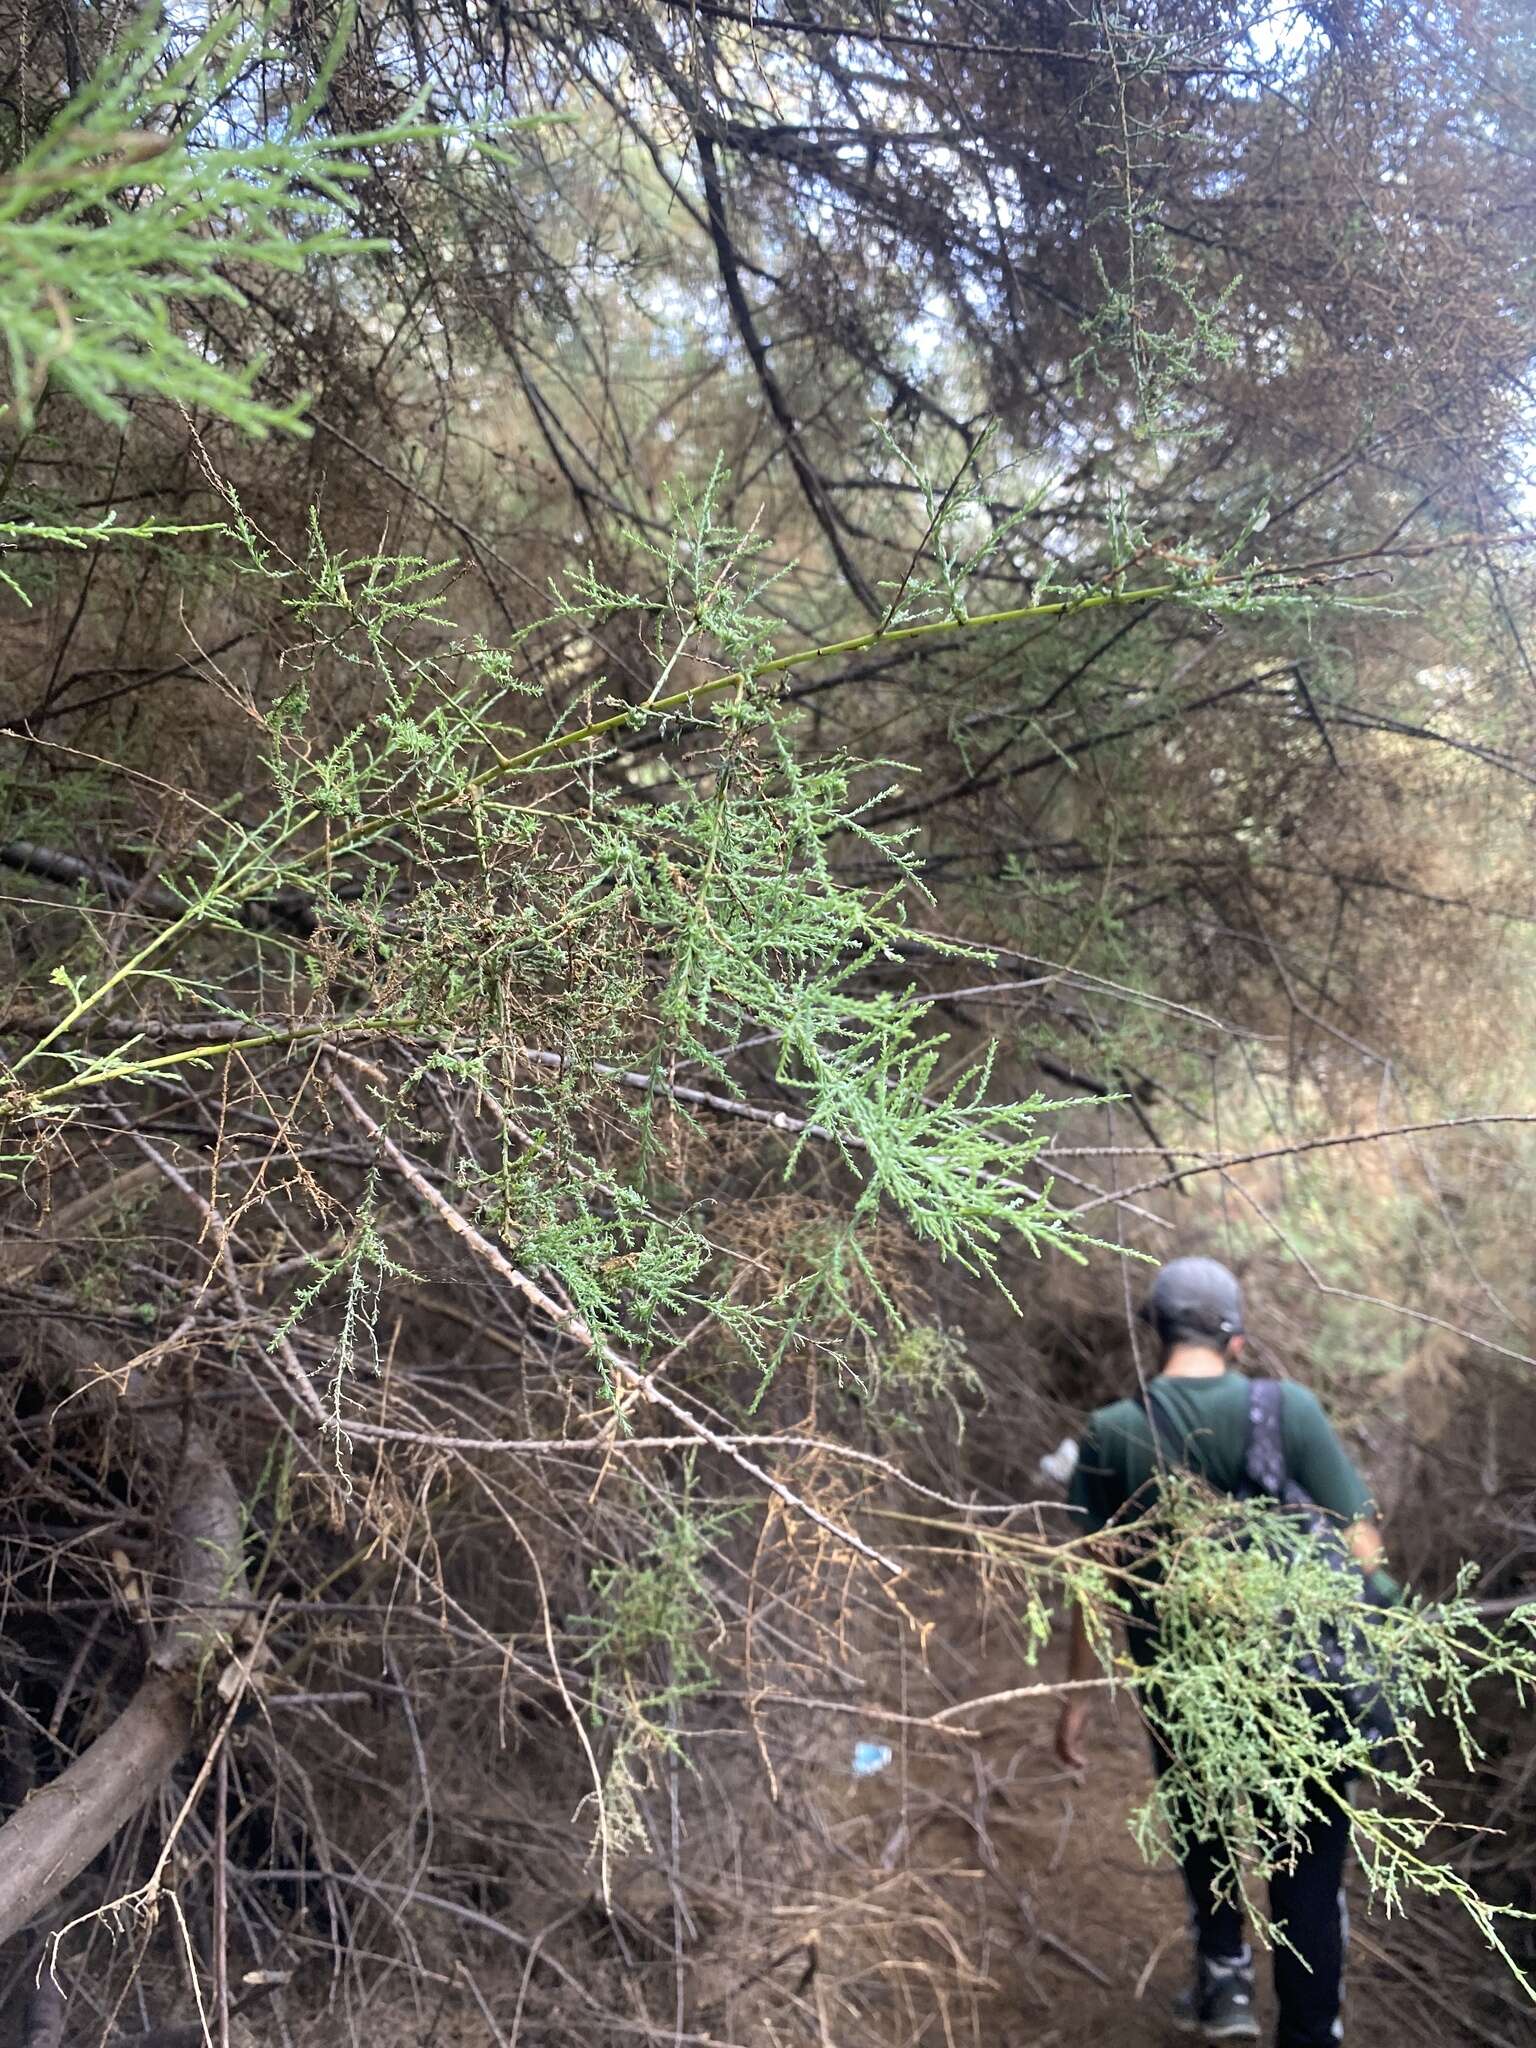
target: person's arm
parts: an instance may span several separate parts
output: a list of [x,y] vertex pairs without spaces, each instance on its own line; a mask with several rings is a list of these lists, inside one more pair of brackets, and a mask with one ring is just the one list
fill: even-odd
[[1353,1555],[1367,1576],[1377,1572],[1384,1562],[1385,1554],[1383,1542],[1377,1525],[1373,1519],[1365,1517],[1354,1521],[1346,1530],[1346,1540]]
[[1404,1601],[1404,1586],[1385,1569],[1385,1548],[1378,1526],[1371,1517],[1363,1517],[1352,1523],[1346,1532],[1346,1540],[1367,1581],[1368,1588],[1376,1603],[1383,1606],[1398,1606]]
[[[1069,1498],[1080,1532],[1097,1539],[1123,1505],[1124,1487],[1117,1467],[1106,1459],[1100,1441],[1100,1415],[1094,1415],[1081,1436],[1078,1459],[1069,1488]],[[1056,1756],[1066,1769],[1080,1774],[1087,1768],[1082,1739],[1094,1692],[1083,1689],[1062,1694],[1054,1745]],[[1099,1659],[1091,1642],[1083,1609],[1074,1601],[1072,1605],[1067,1678],[1073,1685],[1082,1686],[1100,1676]],[[1108,1549],[1113,1550],[1113,1539],[1106,1539]]]

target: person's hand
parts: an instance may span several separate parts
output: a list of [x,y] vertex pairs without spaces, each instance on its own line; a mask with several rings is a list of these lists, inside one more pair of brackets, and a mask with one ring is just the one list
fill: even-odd
[[1081,1778],[1086,1773],[1087,1759],[1083,1738],[1091,1702],[1086,1696],[1077,1695],[1064,1698],[1059,1713],[1054,1744],[1055,1755],[1064,1768]]

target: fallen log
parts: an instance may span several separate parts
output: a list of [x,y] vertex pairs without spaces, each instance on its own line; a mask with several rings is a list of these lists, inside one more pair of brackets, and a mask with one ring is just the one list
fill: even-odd
[[34,1791],[0,1829],[0,1944],[36,1921],[159,1789],[193,1741],[199,1689],[212,1686],[239,1624],[232,1604],[246,1592],[242,1560],[243,1522],[240,1500],[227,1469],[202,1431],[194,1426],[177,1443],[170,1539],[171,1607],[140,1687],[112,1725],[56,1778]]

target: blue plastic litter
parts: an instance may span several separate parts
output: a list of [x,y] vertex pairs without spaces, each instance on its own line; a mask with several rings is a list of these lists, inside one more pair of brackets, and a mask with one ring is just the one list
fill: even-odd
[[870,1741],[859,1741],[854,1746],[852,1762],[853,1775],[860,1778],[875,1775],[886,1769],[893,1760],[893,1751],[889,1745]]

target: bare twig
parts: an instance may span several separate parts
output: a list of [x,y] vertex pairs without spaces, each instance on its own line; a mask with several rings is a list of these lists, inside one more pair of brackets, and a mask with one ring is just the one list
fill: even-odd
[[906,1567],[869,1546],[853,1531],[832,1521],[659,1386],[655,1379],[597,1335],[575,1313],[561,1306],[549,1293],[521,1271],[440,1194],[365,1109],[338,1075],[331,1073],[330,1084],[350,1116],[371,1137],[425,1206],[479,1258],[552,1324],[593,1355],[611,1376],[672,1416],[695,1441],[710,1445],[765,1487],[788,1508],[808,1519],[838,1544],[899,1578]]
[[[1536,1112],[1491,1112],[1402,1124],[1364,1131],[1338,1133],[1261,1148],[1244,1153],[1213,1157],[1195,1152],[1188,1154],[1197,1163],[1177,1168],[1171,1173],[1132,1184],[1129,1188],[1078,1205],[1071,1213],[1077,1217],[1117,1200],[1169,1186],[1174,1180],[1184,1181],[1208,1173],[1227,1173],[1237,1167],[1316,1152],[1452,1130],[1536,1124]],[[1187,1148],[1171,1148],[1182,1155]]]

